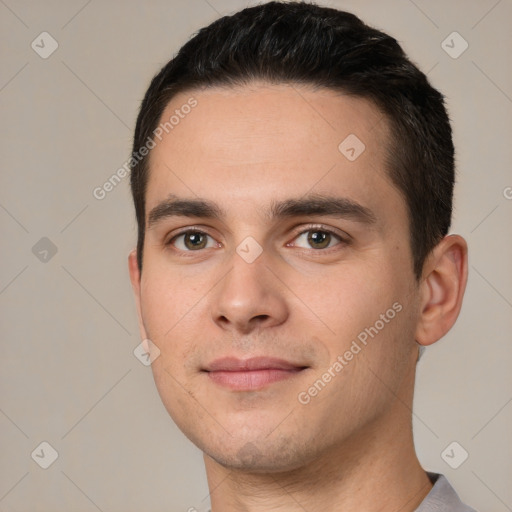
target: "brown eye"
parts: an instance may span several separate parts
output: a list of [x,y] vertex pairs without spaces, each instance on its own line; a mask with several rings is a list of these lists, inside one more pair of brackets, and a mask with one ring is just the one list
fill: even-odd
[[215,244],[212,238],[207,234],[203,232],[192,230],[181,233],[174,237],[169,241],[169,245],[174,245],[177,249],[188,252],[192,251],[196,251],[207,248],[214,247]]
[[318,250],[325,249],[338,245],[344,241],[340,236],[326,229],[320,229],[310,229],[300,233],[293,244],[295,246],[301,247],[301,248]]
[[331,240],[331,234],[327,232],[323,231],[309,231],[307,239],[309,244],[316,249],[322,249],[328,247]]
[[203,233],[192,232],[184,235],[184,243],[187,248],[192,250],[205,248],[206,244],[206,237]]

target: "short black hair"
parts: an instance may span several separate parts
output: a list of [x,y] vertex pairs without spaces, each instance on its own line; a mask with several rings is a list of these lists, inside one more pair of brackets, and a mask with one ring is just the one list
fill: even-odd
[[141,271],[145,230],[145,196],[148,179],[148,156],[140,157],[139,150],[153,135],[169,102],[179,92],[218,86],[235,87],[262,80],[272,84],[304,84],[330,89],[371,101],[387,119],[391,134],[386,161],[386,172],[403,196],[408,208],[413,269],[416,278],[420,278],[425,258],[447,233],[451,222],[454,177],[454,150],[449,119],[442,94],[431,86],[426,76],[407,57],[395,38],[364,23],[354,14],[310,3],[271,1],[221,18],[198,31],[160,71],[152,80],[140,107],[133,140],[133,155],[139,155],[137,159],[131,158],[131,186],[138,226],[137,253],[139,267]]

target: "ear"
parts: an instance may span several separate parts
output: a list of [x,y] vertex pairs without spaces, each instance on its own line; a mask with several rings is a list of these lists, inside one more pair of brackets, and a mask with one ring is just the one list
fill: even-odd
[[431,345],[447,333],[455,323],[460,311],[467,280],[468,265],[467,260],[467,243],[460,235],[450,235],[443,238],[426,259],[420,286],[420,303],[419,320],[416,332],[416,341],[421,345]]
[[141,274],[139,270],[137,257],[137,253],[136,248],[129,253],[128,260],[129,273],[137,309],[138,321],[141,340],[147,339],[146,331],[143,323],[141,309]]

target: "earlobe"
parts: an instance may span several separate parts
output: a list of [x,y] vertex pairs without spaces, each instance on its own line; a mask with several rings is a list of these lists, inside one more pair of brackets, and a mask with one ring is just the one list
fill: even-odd
[[437,341],[449,331],[454,324],[460,311],[467,280],[467,243],[460,235],[450,235],[443,238],[439,244],[435,247],[425,262],[420,292],[421,304],[420,302],[419,320],[416,332],[416,341],[421,345],[430,345]]

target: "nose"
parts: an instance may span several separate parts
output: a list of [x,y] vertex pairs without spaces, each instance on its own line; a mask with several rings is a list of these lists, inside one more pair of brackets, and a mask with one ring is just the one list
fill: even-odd
[[268,267],[268,262],[263,254],[254,262],[248,263],[235,252],[230,261],[232,268],[215,288],[215,292],[212,296],[212,319],[222,329],[239,334],[248,334],[255,330],[280,325],[290,316],[284,287]]

